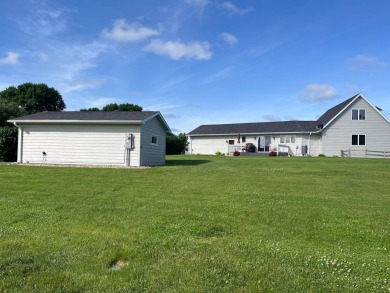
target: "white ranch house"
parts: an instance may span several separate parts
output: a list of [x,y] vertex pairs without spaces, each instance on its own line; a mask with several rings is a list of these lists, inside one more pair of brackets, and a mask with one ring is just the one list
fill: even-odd
[[43,112],[12,119],[8,121],[17,126],[19,131],[17,161],[21,163],[74,164],[99,165],[148,166],[161,165],[165,164],[165,156],[166,134],[172,132],[160,112],[148,111],[137,112],[123,111],[103,112]]
[[189,133],[190,143],[189,149],[191,154],[214,154],[218,151],[227,154],[237,151],[242,151],[243,146],[247,143],[253,143],[256,147],[256,152],[267,154],[272,150],[293,156],[298,155],[306,155],[317,156],[321,154],[328,156],[340,156],[343,149],[347,154],[352,152],[354,156],[367,156],[367,154],[382,156],[386,151],[390,152],[390,121],[382,114],[380,109],[371,104],[362,94],[358,94],[328,110],[317,121],[287,121],[231,124],[205,125],[200,126]]

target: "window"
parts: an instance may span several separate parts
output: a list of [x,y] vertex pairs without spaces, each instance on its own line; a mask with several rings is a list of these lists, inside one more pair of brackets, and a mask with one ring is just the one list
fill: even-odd
[[358,110],[356,109],[352,109],[352,120],[358,120]]
[[280,141],[280,143],[295,143],[295,136],[281,136]]
[[246,137],[244,135],[242,138],[242,143],[245,143],[246,141]]
[[234,145],[234,140],[230,140],[228,141],[229,145]]
[[366,120],[366,116],[365,109],[352,109],[352,120]]
[[366,110],[363,109],[359,110],[359,120],[365,120],[365,111]]
[[151,144],[154,145],[158,145],[158,137],[157,136],[153,136],[152,134]]
[[365,145],[365,135],[352,135],[352,145]]

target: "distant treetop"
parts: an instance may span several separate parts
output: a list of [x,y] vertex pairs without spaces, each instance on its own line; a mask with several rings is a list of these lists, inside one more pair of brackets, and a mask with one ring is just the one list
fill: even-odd
[[101,109],[95,107],[84,109],[80,109],[80,111],[142,111],[143,109],[141,106],[133,104],[125,103],[119,104],[115,103],[112,103],[108,104]]

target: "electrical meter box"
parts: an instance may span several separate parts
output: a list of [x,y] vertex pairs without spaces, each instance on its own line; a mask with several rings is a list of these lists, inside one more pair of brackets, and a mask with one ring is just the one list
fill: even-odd
[[134,144],[134,134],[130,133],[127,133],[126,135],[125,144],[125,148],[128,149],[134,149],[135,145]]

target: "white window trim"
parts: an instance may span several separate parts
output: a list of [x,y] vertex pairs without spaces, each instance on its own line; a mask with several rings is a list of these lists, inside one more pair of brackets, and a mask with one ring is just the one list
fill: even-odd
[[[280,143],[290,144],[294,144],[296,140],[296,136],[294,135],[282,135],[280,138]],[[294,142],[291,141],[294,140]],[[288,142],[286,141],[289,140]]]
[[[158,146],[158,136],[156,135],[152,135],[151,138],[151,145],[156,146]],[[153,143],[153,139],[155,136],[156,140],[156,143]]]
[[[352,134],[351,137],[351,146],[355,147],[360,146],[366,146],[367,135],[365,134]],[[357,143],[358,143],[357,145],[353,145],[352,142],[352,137],[353,135],[357,135]],[[359,137],[364,135],[365,136],[365,140],[364,138],[365,144],[363,145],[364,144],[359,144],[360,140],[360,138]]]
[[[351,120],[355,121],[359,121],[360,120],[365,121],[367,117],[367,112],[365,108],[355,108],[351,109]],[[363,110],[365,111],[365,119],[360,119],[360,111]],[[358,112],[357,118],[359,119],[353,119],[353,114],[352,114],[354,110],[357,110]]]

